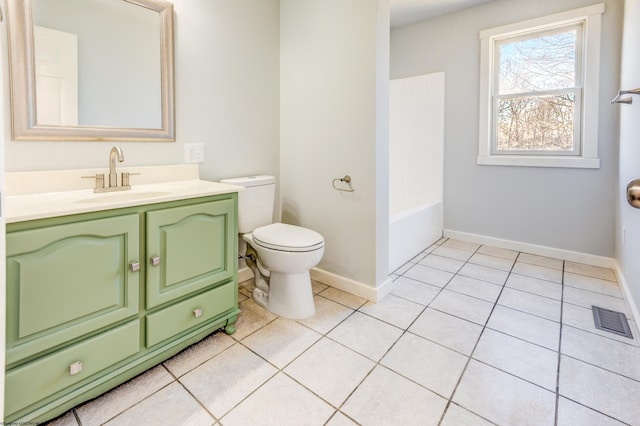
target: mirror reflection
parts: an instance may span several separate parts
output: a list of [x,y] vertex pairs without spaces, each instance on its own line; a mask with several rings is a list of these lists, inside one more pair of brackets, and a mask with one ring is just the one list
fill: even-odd
[[173,4],[164,0],[7,0],[7,7],[10,53],[12,132],[14,140],[87,140],[175,141],[174,119]]
[[124,1],[104,0],[33,0],[33,8],[36,109],[36,123],[48,125],[70,125],[145,128],[161,128],[160,35],[160,25],[158,12]]

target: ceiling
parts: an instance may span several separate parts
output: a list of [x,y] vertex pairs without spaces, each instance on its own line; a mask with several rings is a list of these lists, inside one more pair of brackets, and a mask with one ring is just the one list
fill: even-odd
[[412,23],[442,15],[450,12],[473,6],[491,1],[492,0],[390,0],[391,20],[391,28],[407,25]]

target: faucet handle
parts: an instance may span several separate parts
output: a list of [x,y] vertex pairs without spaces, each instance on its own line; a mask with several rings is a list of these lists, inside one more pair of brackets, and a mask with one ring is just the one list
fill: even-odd
[[94,192],[99,192],[97,191],[104,188],[105,180],[105,175],[103,174],[99,174],[98,172],[98,174],[87,176],[81,176],[81,178],[90,179],[95,179],[95,183]]
[[130,185],[130,176],[138,175],[142,174],[138,172],[122,172],[121,175],[121,185],[127,187],[131,186]]

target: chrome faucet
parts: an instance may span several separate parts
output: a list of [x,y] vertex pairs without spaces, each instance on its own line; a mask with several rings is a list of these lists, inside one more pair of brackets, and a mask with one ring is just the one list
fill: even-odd
[[124,162],[124,157],[123,152],[119,146],[113,146],[110,152],[109,161],[109,187],[117,187],[118,183],[117,181],[116,164],[116,155],[119,162]]

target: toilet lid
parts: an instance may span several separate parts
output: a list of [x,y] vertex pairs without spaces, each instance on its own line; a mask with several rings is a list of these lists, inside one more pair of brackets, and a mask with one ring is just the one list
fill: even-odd
[[324,240],[321,234],[309,229],[302,227],[280,223],[277,223],[258,228],[253,231],[253,239],[255,243],[263,247],[275,250],[294,252],[303,252],[316,250],[324,246]]

